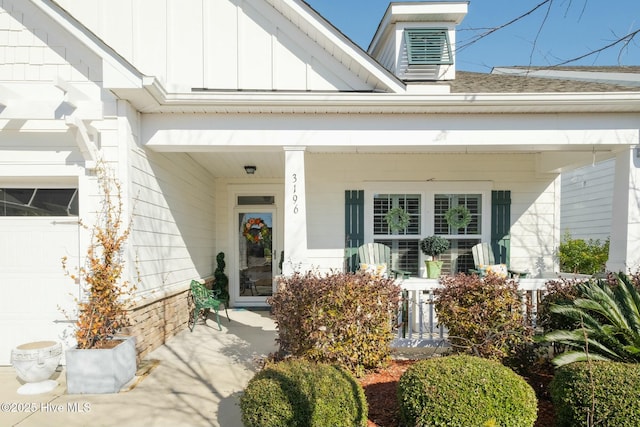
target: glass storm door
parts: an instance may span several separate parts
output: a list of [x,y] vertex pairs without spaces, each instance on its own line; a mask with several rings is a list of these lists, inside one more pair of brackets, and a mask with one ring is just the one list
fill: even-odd
[[274,215],[272,211],[246,211],[238,213],[238,222],[239,226],[238,241],[239,256],[238,261],[238,297],[239,301],[254,302],[264,301],[273,294],[273,279],[274,263],[278,263],[273,256]]

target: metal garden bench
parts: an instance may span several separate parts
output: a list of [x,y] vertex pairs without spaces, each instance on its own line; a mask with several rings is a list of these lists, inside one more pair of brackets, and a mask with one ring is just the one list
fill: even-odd
[[[217,298],[217,292],[208,289],[201,283],[195,280],[192,280],[190,286],[192,300],[194,307],[189,316],[189,327],[192,332],[198,319],[202,314],[205,324],[209,312],[212,308],[215,313],[219,330],[222,330],[219,317],[220,304],[224,303],[224,302]],[[225,303],[225,311],[227,308]]]

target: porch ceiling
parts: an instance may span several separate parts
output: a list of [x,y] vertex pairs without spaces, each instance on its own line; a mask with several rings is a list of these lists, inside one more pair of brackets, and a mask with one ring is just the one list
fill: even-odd
[[[496,146],[426,146],[422,147],[394,146],[359,146],[307,147],[306,151],[309,155],[318,154],[379,154],[400,156],[404,155],[429,154],[529,154],[538,156],[538,162],[541,172],[559,172],[611,158],[622,147],[613,145],[585,146],[548,145],[542,146]],[[285,164],[283,147],[245,147],[243,151],[220,150],[221,147],[210,147],[210,150],[193,152],[188,153],[193,159],[211,173],[214,177],[235,179],[240,178],[278,179],[284,178]],[[257,166],[255,175],[247,175],[244,169],[246,165]],[[400,159],[395,159],[399,162],[397,167],[401,167]]]

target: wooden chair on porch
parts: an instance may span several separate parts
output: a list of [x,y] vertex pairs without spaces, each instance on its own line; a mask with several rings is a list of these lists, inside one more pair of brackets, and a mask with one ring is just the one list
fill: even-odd
[[510,269],[507,264],[497,264],[495,258],[494,253],[489,243],[483,242],[471,247],[475,268],[468,271],[472,274],[476,274],[484,277],[488,271],[493,271],[497,273],[503,270],[507,276],[513,278],[525,278],[528,272]]
[[378,243],[368,243],[358,247],[358,256],[361,270],[364,264],[368,267],[364,268],[375,273],[381,270],[384,264],[385,277],[404,278],[409,278],[411,273],[407,271],[395,269],[392,268],[392,261],[391,250],[388,246]]

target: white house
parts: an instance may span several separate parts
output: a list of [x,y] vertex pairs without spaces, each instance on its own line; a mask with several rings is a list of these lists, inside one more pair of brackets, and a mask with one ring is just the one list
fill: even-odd
[[[188,281],[211,279],[219,251],[226,255],[232,306],[261,306],[273,291],[273,276],[311,269],[325,271],[350,269],[351,254],[362,242],[379,241],[391,246],[397,267],[422,276],[424,258],[418,248],[418,240],[439,233],[453,242],[446,259],[445,272],[465,271],[472,266],[468,248],[480,241],[492,242],[502,261],[535,277],[558,270],[554,254],[560,239],[560,173],[598,159],[615,158],[618,173],[613,196],[615,219],[625,229],[612,234],[610,268],[625,270],[640,265],[640,214],[635,189],[638,173],[635,148],[640,142],[640,88],[618,84],[557,81],[456,71],[455,30],[467,12],[467,2],[391,3],[366,53],[301,0],[141,0],[136,2],[87,0],[4,0],[0,9],[0,169],[0,364],[9,363],[9,349],[23,342],[60,337],[70,326],[58,307],[72,308],[83,287],[63,275],[60,258],[82,263],[89,237],[77,220],[90,218],[98,205],[95,164],[104,160],[122,181],[127,213],[135,215],[127,250],[129,279],[140,280],[134,330],[142,356],[185,326]],[[454,230],[443,220],[446,210],[462,203],[473,213],[469,226]],[[411,216],[408,228],[391,233],[383,217],[391,207],[401,207]]]
[[[613,209],[612,203],[615,178],[615,157],[598,162],[594,158],[592,163],[563,173],[561,179],[561,233],[569,232],[573,238],[590,239],[597,239],[603,242],[611,236]],[[640,66],[618,66],[614,67],[598,66],[573,66],[569,67],[495,67],[491,73],[517,75],[532,78],[541,78],[617,84],[640,87]]]

